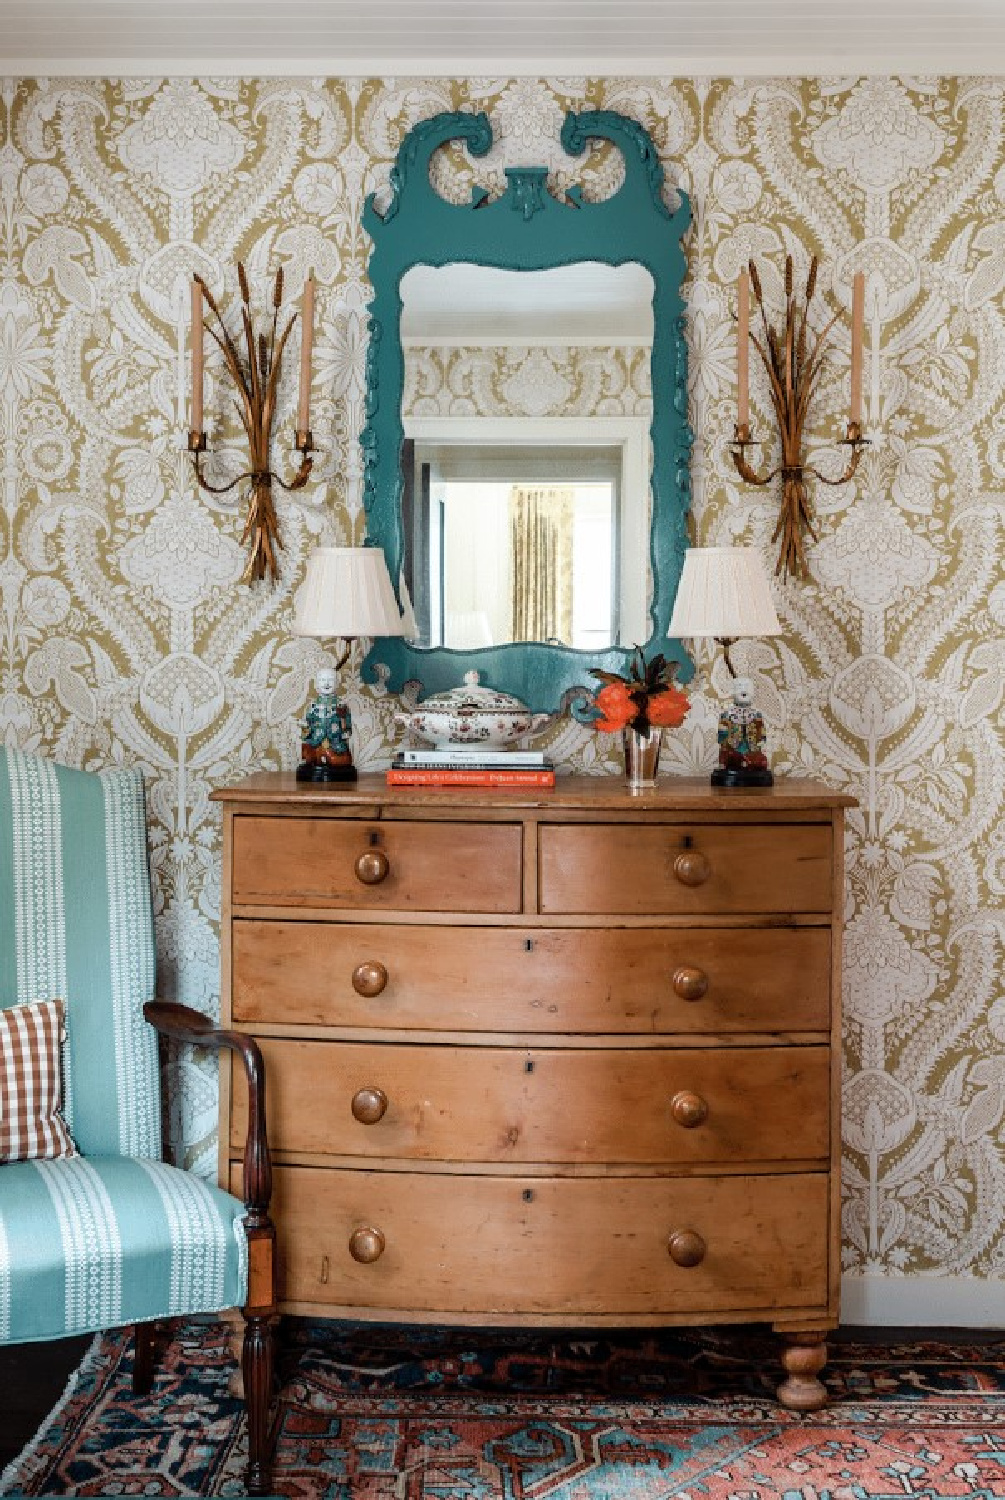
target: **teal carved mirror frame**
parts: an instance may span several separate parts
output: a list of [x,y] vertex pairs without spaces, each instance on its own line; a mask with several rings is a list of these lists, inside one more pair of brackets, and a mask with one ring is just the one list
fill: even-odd
[[[361,436],[367,544],[382,547],[397,591],[403,562],[402,471],[404,358],[400,335],[402,278],[411,267],[466,263],[517,271],[543,270],[589,260],[615,266],[635,263],[649,270],[653,284],[650,558],[653,584],[647,656],[659,651],[681,663],[680,679],[690,677],[691,665],[678,643],[667,640],[667,630],[687,543],[691,433],[687,419],[687,364],[681,284],[686,268],[680,241],[691,219],[686,196],[672,212],[663,201],[663,170],[651,138],[638,122],[607,110],[566,114],[560,143],[570,156],[581,156],[591,138],[616,145],[624,159],[624,181],[610,197],[598,202],[584,202],[579,187],[569,187],[562,202],[548,192],[546,167],[507,167],[508,190],[493,202],[484,188],[474,187],[468,205],[449,203],[431,186],[430,169],[432,154],[450,141],[463,140],[472,156],[483,157],[492,145],[492,130],[485,113],[444,113],[417,124],[404,138],[391,173],[391,201],[382,214],[368,196],[362,222],[374,244],[368,270],[374,293],[369,315],[366,422]],[[427,695],[458,685],[472,668],[492,687],[514,694],[535,711],[556,712],[565,703],[578,718],[589,706],[590,669],[625,672],[633,642],[590,653],[559,644],[520,642],[474,650],[417,647],[403,638],[376,639],[363,665],[365,680],[384,678],[391,692],[416,679]]]

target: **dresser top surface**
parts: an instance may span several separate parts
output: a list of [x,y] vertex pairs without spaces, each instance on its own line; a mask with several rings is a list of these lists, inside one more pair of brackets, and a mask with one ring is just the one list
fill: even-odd
[[291,771],[254,773],[235,785],[215,789],[213,799],[229,803],[282,805],[304,813],[313,807],[358,809],[370,806],[403,808],[455,807],[462,809],[566,810],[627,813],[674,812],[688,814],[742,812],[747,814],[822,811],[856,805],[856,798],[809,779],[781,778],[769,788],[712,788],[707,778],[667,777],[654,787],[633,792],[620,776],[558,775],[555,787],[389,786],[383,773],[361,774],[356,782],[311,784],[298,782]]

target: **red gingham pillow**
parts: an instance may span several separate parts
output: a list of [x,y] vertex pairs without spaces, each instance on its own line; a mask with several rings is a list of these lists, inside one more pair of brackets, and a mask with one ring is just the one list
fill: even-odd
[[61,999],[14,1006],[0,1011],[0,1162],[78,1155],[77,1149],[60,1112],[61,1094],[60,1044],[64,1034],[64,1007]]

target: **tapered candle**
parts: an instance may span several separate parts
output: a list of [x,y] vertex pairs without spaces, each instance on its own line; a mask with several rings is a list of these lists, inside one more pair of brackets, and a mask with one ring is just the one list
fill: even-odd
[[301,351],[299,401],[297,427],[299,433],[309,432],[312,339],[313,335],[315,285],[313,275],[309,273],[304,286],[301,320]]
[[749,427],[749,273],[745,267],[740,273],[738,291],[737,369],[738,389],[738,425],[740,429]]
[[192,374],[191,430],[200,434],[203,429],[203,364],[204,342],[203,317],[203,302],[202,287],[194,278],[191,285],[191,352]]
[[861,425],[862,409],[863,334],[864,312],[864,273],[860,271],[854,274],[852,298],[851,362],[850,385],[850,422]]

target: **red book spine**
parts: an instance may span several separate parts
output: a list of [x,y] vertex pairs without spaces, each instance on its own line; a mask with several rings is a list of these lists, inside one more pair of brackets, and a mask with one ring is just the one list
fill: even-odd
[[554,787],[556,773],[552,770],[495,770],[491,769],[479,770],[440,768],[431,769],[395,768],[387,771],[386,777],[388,785],[475,786],[511,786]]

